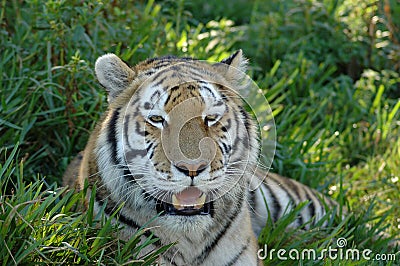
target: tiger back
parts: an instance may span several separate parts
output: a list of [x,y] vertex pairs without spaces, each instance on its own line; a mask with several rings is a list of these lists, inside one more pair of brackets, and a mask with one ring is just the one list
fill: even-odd
[[107,90],[109,106],[106,112],[95,128],[82,155],[70,165],[64,177],[64,184],[75,184],[82,189],[86,179],[89,184],[89,191],[96,183],[95,211],[99,211],[106,202],[105,213],[111,215],[121,203],[125,203],[119,214],[119,221],[125,225],[122,237],[126,240],[145,224],[161,241],[154,243],[154,248],[171,243],[176,243],[161,256],[160,263],[175,265],[258,265],[256,236],[265,225],[269,214],[275,221],[299,203],[307,200],[311,203],[303,209],[292,226],[299,226],[312,220],[318,220],[325,212],[324,205],[330,207],[335,203],[327,198],[325,204],[317,192],[293,180],[258,170],[259,144],[257,128],[254,121],[244,108],[239,93],[247,88],[245,69],[247,63],[240,50],[219,63],[210,63],[188,58],[164,57],[146,60],[131,68],[114,54],[105,55],[96,60],[95,71],[99,82]]

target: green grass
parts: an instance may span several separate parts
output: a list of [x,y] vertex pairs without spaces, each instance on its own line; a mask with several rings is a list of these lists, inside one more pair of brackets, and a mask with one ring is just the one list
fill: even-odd
[[[97,263],[112,264],[119,264],[128,262],[137,263],[137,265],[150,265],[165,248],[159,250],[144,257],[139,257],[140,250],[158,240],[150,235],[145,242],[139,245],[140,237],[145,233],[145,228],[139,231],[126,244],[117,238],[120,227],[111,223],[112,219],[117,215],[118,208],[111,217],[106,219],[101,212],[93,218],[94,189],[90,200],[88,211],[84,213],[79,209],[85,202],[86,189],[76,193],[72,190],[58,187],[55,183],[45,188],[43,180],[27,183],[23,178],[23,163],[15,165],[13,159],[17,152],[18,145],[11,152],[10,156],[0,168],[0,187],[3,192],[8,187],[12,187],[10,194],[2,194],[0,219],[1,223],[0,239],[2,246],[0,257],[3,265],[14,264],[38,263],[53,264],[93,264]],[[8,178],[12,173],[15,179]],[[114,232],[114,237],[110,232]]]
[[[400,22],[398,16],[399,4],[394,0],[378,2],[363,0],[354,5],[350,0],[332,1],[233,1],[227,6],[223,0],[206,3],[199,1],[121,2],[102,1],[0,1],[0,189],[0,265],[35,263],[123,264],[139,259],[133,250],[140,250],[135,237],[126,244],[108,234],[118,229],[102,216],[93,217],[90,213],[81,213],[78,207],[83,201],[83,192],[71,193],[59,186],[62,174],[71,158],[84,148],[88,135],[106,106],[106,95],[94,77],[93,68],[96,57],[111,51],[132,64],[150,57],[169,54],[191,56],[202,59],[219,60],[240,47],[250,60],[250,73],[263,91],[274,112],[277,129],[277,149],[272,171],[294,178],[331,196],[353,213],[342,221],[326,216],[328,228],[321,230],[317,227],[309,231],[298,231],[282,235],[282,228],[293,220],[295,212],[275,224],[268,222],[259,242],[275,248],[314,248],[318,250],[334,245],[337,238],[346,237],[349,247],[372,250],[374,254],[397,253],[397,265],[400,261],[399,248],[389,247],[386,239],[376,239],[380,231],[394,238],[400,238],[400,60]],[[364,265],[372,262],[323,260],[319,264],[338,265]],[[298,263],[293,261],[280,261],[276,257],[266,263]],[[142,258],[150,263],[154,257]],[[390,262],[372,261],[383,265]]]

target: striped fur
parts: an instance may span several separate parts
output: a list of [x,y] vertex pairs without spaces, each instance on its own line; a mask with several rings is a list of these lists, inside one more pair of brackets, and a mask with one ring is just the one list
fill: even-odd
[[[95,210],[99,210],[107,199],[106,213],[110,214],[124,201],[124,206],[120,212],[119,221],[126,225],[122,237],[127,239],[139,228],[146,224],[160,240],[154,247],[176,242],[160,259],[160,263],[171,265],[258,265],[256,236],[265,224],[268,214],[264,201],[265,196],[272,219],[276,220],[298,203],[309,200],[310,204],[304,208],[292,226],[298,226],[313,219],[318,220],[325,212],[321,196],[315,191],[295,181],[273,174],[256,171],[257,180],[264,180],[261,186],[252,192],[254,171],[257,167],[259,153],[258,134],[254,122],[244,109],[237,91],[246,90],[245,71],[246,60],[242,57],[242,52],[238,51],[220,63],[212,64],[188,58],[165,57],[146,60],[131,68],[114,55],[109,54],[99,58],[96,63],[96,76],[108,92],[109,107],[91,135],[82,156],[75,159],[64,175],[64,184],[75,184],[82,189],[85,179],[89,181],[90,188],[97,184]],[[173,197],[192,187],[204,194],[212,207],[208,215],[171,215],[167,213],[152,220],[159,212],[160,202],[170,202]],[[326,200],[327,207],[333,205],[332,201]]]

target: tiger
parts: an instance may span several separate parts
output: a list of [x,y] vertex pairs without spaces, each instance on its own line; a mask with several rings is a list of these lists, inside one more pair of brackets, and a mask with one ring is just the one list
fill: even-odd
[[98,58],[95,64],[95,73],[100,84],[107,92],[108,107],[90,136],[84,151],[76,157],[68,167],[63,178],[63,184],[81,189],[88,183],[88,202],[92,190],[95,186],[94,212],[98,213],[102,208],[109,217],[124,202],[117,216],[123,227],[120,238],[127,240],[141,228],[145,227],[160,240],[151,245],[151,250],[173,243],[158,259],[159,265],[263,265],[257,254],[258,249],[257,238],[269,218],[276,221],[301,202],[308,201],[308,205],[301,210],[297,218],[290,226],[297,227],[321,219],[329,209],[337,205],[335,201],[296,181],[270,172],[259,167],[260,153],[260,134],[253,116],[246,109],[238,91],[245,91],[249,85],[245,80],[248,61],[241,50],[218,62],[208,62],[192,58],[169,56],[159,57],[145,60],[132,67],[114,54],[106,54]]

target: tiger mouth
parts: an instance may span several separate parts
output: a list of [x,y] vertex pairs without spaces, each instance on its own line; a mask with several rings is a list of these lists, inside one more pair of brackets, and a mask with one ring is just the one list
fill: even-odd
[[189,187],[181,192],[172,195],[171,199],[171,203],[160,201],[157,202],[157,212],[163,215],[180,215],[184,216],[203,215],[212,215],[212,202],[206,201],[207,195],[198,189],[194,187]]
[[193,206],[185,206],[181,209],[179,209],[175,208],[172,204],[164,202],[160,202],[158,203],[157,204],[157,212],[161,214],[162,215],[179,215],[184,216],[205,215],[212,215],[212,202],[208,202],[204,204],[201,208],[196,208]]

